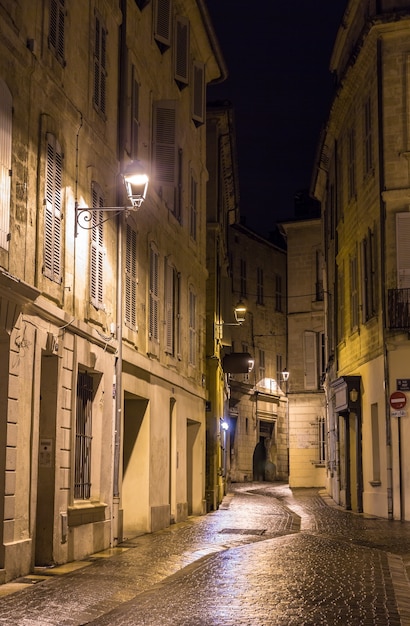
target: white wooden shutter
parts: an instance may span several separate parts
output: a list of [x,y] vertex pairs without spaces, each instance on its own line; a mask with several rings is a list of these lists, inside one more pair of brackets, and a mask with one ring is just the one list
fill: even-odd
[[132,160],[136,160],[138,156],[138,148],[139,126],[139,84],[137,80],[136,75],[135,66],[132,67],[131,90],[131,144],[130,155]]
[[410,288],[410,212],[396,213],[396,238],[397,260],[397,286],[399,289],[406,288]]
[[48,133],[46,140],[46,177],[45,200],[44,231],[44,260],[43,269],[44,275],[56,282],[61,282],[61,248],[62,188],[62,155],[61,148],[54,135]]
[[317,334],[312,331],[305,331],[304,336],[304,360],[305,382],[305,389],[309,390],[318,389],[318,378],[317,355]]
[[[103,215],[103,211],[94,211],[92,215],[91,246],[90,277],[90,296],[92,305],[99,309],[104,309],[104,304],[103,280],[104,278],[104,263],[105,249],[104,251]],[[104,207],[103,197],[99,186],[94,184],[92,191],[92,202],[93,208]]]
[[198,185],[196,179],[191,171],[190,184],[190,235],[195,242],[197,239],[197,219],[198,215],[197,210],[197,189]]
[[155,179],[158,186],[160,194],[170,210],[174,211],[176,198],[175,193],[177,182],[177,172],[178,158],[176,142],[176,110],[174,101],[162,101],[155,104],[154,109],[154,149]]
[[161,47],[165,49],[171,45],[171,29],[172,7],[171,0],[155,0],[154,9],[154,37]]
[[158,318],[159,308],[159,301],[158,284],[159,278],[158,274],[159,264],[159,256],[155,249],[151,246],[150,251],[150,272],[149,295],[149,336],[152,341],[158,342],[159,338],[159,322]]
[[64,64],[64,49],[65,27],[65,0],[50,0],[50,15],[49,38],[49,45],[60,63]]
[[9,244],[10,195],[11,160],[12,138],[12,96],[5,82],[0,79],[0,247],[8,250]]
[[189,293],[189,363],[192,365],[196,365],[196,295],[190,288]]
[[136,301],[137,297],[137,263],[136,259],[137,245],[137,235],[134,229],[131,228],[129,224],[126,225],[126,248],[125,271],[125,325],[135,331],[137,328]]
[[106,106],[106,39],[107,33],[101,19],[96,15],[95,22],[94,58],[94,103],[96,107],[101,113],[105,114]]
[[182,16],[177,16],[175,22],[175,41],[174,64],[174,75],[177,82],[182,85],[187,85],[189,77],[189,20]]
[[174,280],[175,272],[173,267],[167,259],[165,262],[165,349],[169,354],[174,354],[174,332],[175,320],[174,297]]
[[192,118],[197,126],[205,122],[205,71],[204,64],[195,60],[193,63],[192,97]]

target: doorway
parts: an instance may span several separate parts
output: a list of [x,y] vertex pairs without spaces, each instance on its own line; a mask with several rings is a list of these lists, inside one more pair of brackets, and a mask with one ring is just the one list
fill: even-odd
[[199,448],[197,451],[198,441],[198,435],[200,428],[200,423],[189,419],[187,421],[187,465],[186,469],[187,487],[187,495],[188,515],[201,512],[202,491],[201,478],[202,474],[200,470],[202,459]]
[[35,547],[35,564],[41,566],[53,565],[54,530],[55,482],[55,455],[56,433],[57,396],[58,382],[58,357],[44,352],[41,357],[40,404],[39,427],[38,469],[37,486],[36,524]]
[[121,507],[123,512],[123,539],[134,537],[142,533],[149,532],[150,527],[149,512],[149,406],[148,400],[126,393],[124,401],[123,448],[123,462],[122,495]]

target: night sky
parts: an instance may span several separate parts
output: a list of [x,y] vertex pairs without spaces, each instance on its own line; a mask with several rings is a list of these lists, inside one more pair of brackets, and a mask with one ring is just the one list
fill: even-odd
[[240,208],[248,226],[266,237],[278,221],[294,218],[294,197],[299,190],[309,189],[317,144],[321,128],[326,121],[333,92],[333,80],[329,70],[330,55],[347,0],[264,0],[254,4],[238,0],[206,0],[216,34],[228,68],[229,78],[219,86],[209,87],[207,94],[208,101],[228,99],[234,107],[239,169]]

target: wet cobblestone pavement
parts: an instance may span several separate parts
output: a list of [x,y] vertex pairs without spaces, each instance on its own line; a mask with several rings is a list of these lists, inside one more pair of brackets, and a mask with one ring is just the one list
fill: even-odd
[[0,587],[0,625],[21,626],[129,626],[176,626],[366,625],[410,625],[410,586],[406,567],[410,572],[410,523],[382,520],[343,511],[316,490],[289,490],[288,486],[275,483],[234,484],[218,511],[181,523],[159,532],[129,540],[118,548],[95,555],[85,561],[71,565],[72,572],[59,576],[71,566],[63,566]]

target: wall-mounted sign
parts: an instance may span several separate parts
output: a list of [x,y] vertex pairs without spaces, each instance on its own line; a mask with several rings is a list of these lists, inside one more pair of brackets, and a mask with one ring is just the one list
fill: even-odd
[[410,379],[396,379],[396,386],[397,390],[404,391],[409,391],[410,393]]
[[390,396],[390,406],[394,409],[396,410],[403,409],[406,404],[407,400],[406,395],[401,391],[395,391],[397,392],[393,392]]
[[52,456],[53,448],[53,444],[52,439],[41,439],[39,445],[39,467],[47,467],[51,468],[53,459]]

